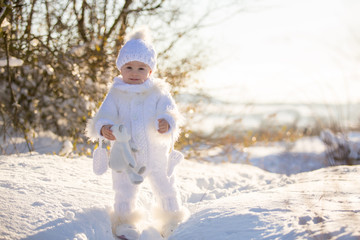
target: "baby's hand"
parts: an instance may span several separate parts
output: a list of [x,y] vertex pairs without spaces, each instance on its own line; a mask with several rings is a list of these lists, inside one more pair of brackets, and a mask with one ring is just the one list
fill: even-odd
[[169,132],[170,127],[168,122],[164,119],[160,119],[158,120],[159,124],[158,123],[159,127],[158,132],[162,134],[167,132],[168,130]]
[[101,129],[101,135],[103,136],[107,139],[111,141],[116,140],[115,136],[112,133],[111,129],[109,129],[113,126],[111,125],[104,125]]

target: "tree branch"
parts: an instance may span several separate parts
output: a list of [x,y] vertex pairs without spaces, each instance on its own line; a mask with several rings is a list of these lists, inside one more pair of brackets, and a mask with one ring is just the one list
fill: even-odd
[[79,33],[81,37],[84,42],[88,42],[88,39],[86,35],[85,26],[85,9],[87,5],[86,0],[83,0],[81,8],[81,15],[79,18],[78,13],[76,10],[76,0],[73,0],[73,9],[76,16],[78,29]]
[[45,0],[44,5],[45,3],[46,15],[46,21],[48,29],[48,33],[46,42],[47,44],[48,46],[49,44],[49,43],[51,36],[51,29],[50,31],[51,27],[50,15],[49,8],[49,4],[47,0]]
[[134,13],[134,12],[138,13],[143,12],[152,12],[160,8],[161,6],[162,8],[162,6],[165,1],[166,0],[161,0],[161,2],[157,4],[158,5],[151,7],[147,8],[143,7],[145,6],[141,7],[131,10],[127,11],[130,13]]
[[122,24],[120,28],[120,35],[124,35],[125,33],[127,21],[127,18],[129,13],[129,9],[128,9],[133,2],[133,0],[126,0],[119,15],[118,16],[115,20],[108,32],[105,34],[104,35],[104,41],[106,41],[115,29],[118,24],[120,21],[121,19]]
[[11,1],[1,1],[2,5],[1,3],[0,21],[0,25],[1,25],[5,18],[11,11]]

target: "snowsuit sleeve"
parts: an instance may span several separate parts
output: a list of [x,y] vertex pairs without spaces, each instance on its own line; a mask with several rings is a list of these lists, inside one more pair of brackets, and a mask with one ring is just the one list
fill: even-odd
[[100,135],[101,130],[102,126],[107,125],[112,125],[116,124],[116,120],[117,118],[118,112],[115,101],[114,100],[111,94],[109,93],[101,105],[99,109],[96,117],[94,120],[96,119],[95,124],[95,128],[96,132]]
[[169,93],[165,95],[161,96],[157,106],[157,120],[161,119],[165,119],[169,124],[170,128],[167,134],[173,134],[173,137],[175,141],[178,137],[180,133],[180,127],[182,123],[182,117],[178,110],[178,109],[174,100]]
[[112,125],[116,124],[116,121],[118,113],[117,107],[114,98],[112,97],[111,90],[109,92],[102,103],[98,111],[94,117],[94,118],[89,120],[87,125],[86,132],[87,137],[94,141],[95,140],[101,136],[101,130],[102,126],[107,125]]

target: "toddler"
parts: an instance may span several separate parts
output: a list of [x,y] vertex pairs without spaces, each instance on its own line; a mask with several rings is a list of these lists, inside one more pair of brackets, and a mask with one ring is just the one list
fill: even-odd
[[[164,80],[153,77],[156,66],[156,53],[144,30],[140,30],[134,33],[121,49],[117,58],[116,65],[121,74],[116,77],[107,95],[94,118],[90,120],[87,129],[88,136],[93,139],[102,137],[112,141],[117,140],[111,130],[111,126],[122,123],[131,136],[131,142],[137,149],[133,154],[137,164],[146,167],[143,177],[148,179],[158,204],[155,219],[160,219],[161,224],[158,229],[163,236],[167,237],[178,224],[184,219],[185,213],[178,196],[178,191],[174,183],[173,169],[178,162],[179,155],[174,157],[173,146],[179,135],[180,114],[174,101],[169,92],[169,86]],[[139,186],[132,183],[125,172],[112,171],[113,187],[115,192],[113,233],[121,239],[139,239],[138,223],[141,219],[141,215],[137,209],[136,202]]]

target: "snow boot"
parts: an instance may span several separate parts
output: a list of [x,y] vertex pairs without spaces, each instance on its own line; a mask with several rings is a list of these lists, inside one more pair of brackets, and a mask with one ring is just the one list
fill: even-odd
[[112,217],[112,231],[114,235],[115,236],[119,239],[126,240],[138,240],[140,236],[140,234],[137,228],[137,224],[140,222],[143,217],[143,215],[138,211],[131,212],[133,213],[123,215],[119,215],[119,213],[114,213]]
[[116,227],[115,232],[116,237],[123,240],[138,240],[140,236],[139,232],[138,231],[135,226],[128,224],[121,224]]
[[162,237],[167,238],[174,232],[179,225],[187,219],[189,215],[189,211],[185,208],[184,207],[180,209],[180,210],[172,212],[158,209],[154,211],[154,216],[156,224],[155,224],[157,229],[160,233]]
[[164,240],[164,239],[161,235],[156,229],[152,227],[149,227],[145,229],[144,228],[143,232],[142,232],[139,240]]

